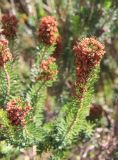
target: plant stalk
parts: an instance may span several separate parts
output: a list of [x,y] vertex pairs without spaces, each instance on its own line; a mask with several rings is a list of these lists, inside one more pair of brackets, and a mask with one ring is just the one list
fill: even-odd
[[6,97],[10,95],[10,78],[9,74],[5,65],[3,66],[6,78],[7,84],[7,90]]

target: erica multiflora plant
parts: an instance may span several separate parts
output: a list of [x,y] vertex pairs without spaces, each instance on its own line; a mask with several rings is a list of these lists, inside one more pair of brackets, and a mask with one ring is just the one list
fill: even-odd
[[[93,93],[93,87],[98,75],[99,67],[102,58],[105,52],[102,44],[93,37],[83,39],[76,43],[73,48],[73,53],[75,56],[75,79],[73,82],[73,92],[72,96],[61,109],[56,118],[51,121],[47,122],[45,115],[45,103],[47,92],[47,88],[53,85],[53,84],[57,79],[59,74],[58,69],[56,62],[60,52],[62,48],[62,42],[63,42],[58,30],[58,24],[55,18],[51,16],[41,18],[38,28],[37,35],[38,42],[35,51],[34,63],[31,67],[29,72],[29,78],[25,87],[22,83],[22,80],[20,80],[20,75],[18,71],[18,65],[19,61],[13,57],[8,46],[8,42],[2,35],[0,41],[0,82],[1,80],[0,89],[0,97],[1,95],[0,104],[1,107],[0,112],[0,128],[1,132],[0,137],[4,137],[4,139],[14,147],[23,148],[32,147],[30,146],[36,145],[38,150],[40,154],[48,151],[50,156],[49,159],[62,160],[66,155],[68,151],[77,141],[79,136],[82,132],[90,136],[92,132],[92,125],[88,122],[86,117],[88,116]],[[17,24],[17,20],[12,16],[10,22],[8,18],[3,17],[3,26],[5,35],[8,40],[8,36],[15,36],[15,28]],[[4,25],[4,21],[7,21],[9,25],[8,26],[10,30]],[[8,31],[13,35],[7,35]]]

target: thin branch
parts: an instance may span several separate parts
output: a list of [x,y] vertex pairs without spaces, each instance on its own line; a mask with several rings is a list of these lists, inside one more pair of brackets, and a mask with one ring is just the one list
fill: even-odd
[[7,92],[6,96],[9,96],[10,92],[10,77],[7,70],[5,65],[3,66],[6,78],[7,84]]

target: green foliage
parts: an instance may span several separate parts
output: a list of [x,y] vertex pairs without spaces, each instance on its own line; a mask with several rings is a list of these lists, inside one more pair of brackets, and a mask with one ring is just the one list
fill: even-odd
[[19,66],[20,65],[18,61],[16,59],[16,61],[9,64],[7,64],[7,70],[10,77],[10,90],[9,99],[12,97],[16,97],[21,96],[22,91],[23,87],[23,85],[21,81],[20,73]]
[[[4,104],[7,103],[8,99],[9,99],[16,96],[16,97],[21,95],[22,87],[21,79],[20,76],[20,72],[18,68],[19,64],[17,61],[14,63],[12,62],[7,64],[6,67],[5,71],[3,68],[0,68],[0,82],[1,80],[0,87],[0,95],[1,93],[0,104],[2,108]],[[9,94],[7,94],[7,93],[9,89]],[[8,84],[9,83],[11,84]]]
[[5,79],[5,74],[1,68],[0,71],[0,105],[1,107],[4,103],[4,99],[6,98],[7,84],[6,80]]
[[73,144],[75,144],[82,132],[85,133],[86,136],[91,136],[91,133],[92,135],[94,125],[93,125],[86,121],[86,117],[88,116],[89,112],[89,108],[93,95],[94,90],[93,89],[94,84],[96,81],[99,70],[99,66],[98,66],[91,72],[90,77],[87,83],[86,88],[87,91],[85,93],[81,102],[80,103],[77,99],[73,98],[68,103],[64,105],[54,125],[54,132],[52,135],[52,136],[54,139],[53,145],[54,147],[54,153],[56,153],[54,157],[52,159],[56,160],[64,158],[63,156],[65,155],[68,150],[72,145]]
[[46,95],[46,87],[42,84],[44,83],[39,83],[41,82],[34,84],[30,90],[27,95],[27,100],[30,100],[31,102],[31,106],[33,106],[33,111],[34,117],[33,119],[36,124],[38,127],[41,126],[44,120],[44,110]]
[[[97,77],[96,78],[98,71],[98,67],[96,70],[96,68],[91,72],[90,77],[86,85],[86,92],[85,92],[82,100],[79,105],[79,108],[75,115],[74,119],[71,124],[69,129],[63,141],[63,143],[71,144],[72,142],[82,130],[85,130],[84,126],[83,128],[85,122],[85,118],[87,117],[89,113],[89,109],[90,103],[92,99],[93,95],[93,86],[95,82]],[[90,132],[89,130],[87,131]],[[89,127],[87,128],[89,129]]]
[[5,111],[2,109],[0,109],[0,133],[1,131],[0,139],[3,137],[1,137],[2,135],[5,139],[8,138],[6,139],[13,138],[14,133],[14,129],[13,128],[10,124],[9,120],[8,120],[6,111]]

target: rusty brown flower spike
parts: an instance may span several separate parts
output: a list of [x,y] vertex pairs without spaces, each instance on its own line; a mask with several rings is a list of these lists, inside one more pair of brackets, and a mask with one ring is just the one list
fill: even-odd
[[12,58],[12,54],[10,53],[10,49],[8,47],[8,42],[5,38],[1,38],[0,41],[0,67],[3,67],[8,60],[9,62]]
[[43,17],[40,22],[39,25],[38,32],[38,36],[39,40],[47,45],[51,45],[55,43],[57,38],[58,28],[57,29],[58,24],[55,18],[51,16],[45,16],[47,17]]
[[82,41],[76,43],[73,48],[73,50],[75,54],[76,73],[76,84],[79,88],[81,94],[82,93],[85,91],[85,88],[83,87],[86,83],[88,79],[88,77],[91,71],[95,66],[99,64],[105,52],[104,49],[104,45],[102,44],[93,37],[89,38],[85,38],[81,40]]

